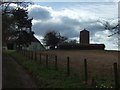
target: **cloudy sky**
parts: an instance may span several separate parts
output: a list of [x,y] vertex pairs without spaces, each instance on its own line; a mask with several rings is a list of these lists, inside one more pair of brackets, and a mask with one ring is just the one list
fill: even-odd
[[[33,23],[32,29],[35,33],[35,35],[41,42],[43,38],[43,37],[47,31],[55,31],[60,32],[61,35],[64,36],[68,37],[70,39],[77,39],[75,40],[79,41],[79,34],[81,30],[86,29],[89,31],[90,31],[90,43],[101,44],[105,44],[106,48],[104,49],[109,50],[118,50],[118,40],[117,35],[111,37],[107,37],[113,33],[109,30],[105,29],[103,24],[105,24],[107,20],[110,24],[111,26],[115,26],[118,22],[118,1],[120,0],[86,0],[84,3],[84,0],[34,0],[34,4],[29,6],[28,9],[30,19],[31,18],[33,17],[32,25]],[[33,3],[33,0],[26,0],[28,1],[32,1]]]
[[90,0],[88,0],[88,2],[79,2],[72,2],[72,0],[68,2],[67,1],[65,2],[54,2],[56,0],[52,0],[53,2],[34,2],[34,5],[32,5],[28,7],[29,17],[33,17],[33,19],[32,24],[33,24],[32,28],[35,33],[35,36],[40,40],[42,40],[43,37],[47,31],[49,31],[53,30],[59,32],[60,32],[61,35],[64,36],[68,37],[70,39],[74,39],[79,40],[79,32],[85,28],[86,29],[89,31],[90,31],[90,43],[101,44],[105,44],[107,50],[118,50],[118,40],[117,36],[107,37],[113,33],[109,30],[104,29],[104,25],[108,20],[110,23],[110,25],[114,26],[117,24],[118,16],[118,5],[117,0],[114,0],[114,2],[110,2],[113,0],[104,0],[103,2],[99,2],[99,0],[92,0],[95,2],[90,2]]
[[37,2],[116,2],[120,1],[120,0],[2,0],[5,1],[27,1],[25,2],[29,1],[34,2],[32,1]]

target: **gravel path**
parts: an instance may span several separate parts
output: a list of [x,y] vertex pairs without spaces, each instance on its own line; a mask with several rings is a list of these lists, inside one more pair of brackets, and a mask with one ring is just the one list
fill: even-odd
[[2,88],[37,88],[37,83],[36,85],[35,81],[29,73],[24,69],[22,69],[24,68],[20,65],[11,57],[3,54],[2,67]]

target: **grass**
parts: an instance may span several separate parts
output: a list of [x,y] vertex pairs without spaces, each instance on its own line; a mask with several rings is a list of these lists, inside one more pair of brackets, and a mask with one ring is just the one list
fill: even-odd
[[45,66],[38,63],[37,63],[33,60],[26,59],[23,55],[20,54],[15,52],[16,51],[6,51],[8,52],[4,52],[14,57],[14,59],[15,57],[18,63],[19,63],[31,72],[33,76],[37,79],[38,83],[38,85],[42,88],[84,88],[85,86],[85,85],[80,79],[80,78],[72,76],[69,76],[69,77],[64,73],[60,71],[56,71],[52,69],[47,69]]

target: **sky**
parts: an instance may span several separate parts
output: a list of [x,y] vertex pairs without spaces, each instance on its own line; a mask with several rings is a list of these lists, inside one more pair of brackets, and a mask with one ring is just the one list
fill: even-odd
[[[53,30],[58,32],[63,36],[65,36],[69,38],[70,39],[77,39],[75,40],[79,41],[79,33],[84,29],[88,30],[90,33],[90,43],[93,44],[105,44],[106,47],[104,48],[107,50],[118,50],[118,39],[117,35],[116,35],[109,37],[107,37],[113,33],[113,32],[104,28],[104,23],[105,25],[106,21],[110,22],[110,26],[114,26],[117,25],[118,21],[118,1],[120,0],[86,0],[84,3],[84,0],[34,0],[34,4],[29,6],[28,9],[28,14],[31,19],[33,16],[32,25],[32,29],[35,33],[35,35],[42,43],[42,40],[46,32],[50,31],[54,31]],[[33,2],[33,0],[28,0],[31,1]]]
[[[105,44],[106,48],[104,49],[109,50],[118,50],[118,40],[117,35],[109,37],[107,37],[113,33],[113,32],[104,28],[104,23],[105,25],[106,21],[110,22],[111,27],[112,26],[114,26],[117,24],[118,20],[118,3],[114,2],[112,2],[109,0],[111,2],[35,2],[34,5],[32,5],[28,7],[29,17],[33,17],[32,25],[33,23],[32,29],[35,33],[35,35],[41,42],[46,32],[51,31],[55,31],[60,32],[61,35],[64,36],[68,37],[70,39],[77,39],[75,40],[79,41],[79,33],[84,29],[90,31],[90,43],[93,44]],[[109,1],[107,0],[106,0],[104,1]]]
[[[34,2],[119,2],[120,0],[34,0]],[[25,2],[29,1],[33,2],[33,0],[2,0],[5,1],[27,1]]]

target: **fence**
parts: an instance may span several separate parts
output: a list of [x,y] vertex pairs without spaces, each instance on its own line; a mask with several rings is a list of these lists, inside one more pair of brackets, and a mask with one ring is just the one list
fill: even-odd
[[[58,62],[59,62],[58,57],[57,55],[48,53],[40,52],[36,52],[24,50],[23,50],[21,51],[20,51],[26,58],[37,61],[38,62],[40,63],[38,64],[43,64],[47,67],[45,68],[49,68],[49,65],[53,65],[55,71],[56,69],[56,71],[62,68],[57,66],[59,65]],[[83,73],[85,84],[88,85],[89,83],[90,77],[88,73],[89,68],[88,67],[89,63],[88,65],[88,60],[86,58],[82,61],[84,61],[83,69],[84,75]],[[114,86],[116,89],[117,90],[118,90],[119,86],[119,79],[118,70],[118,66],[116,62],[114,63],[113,64],[113,68],[114,78],[113,76],[114,80]],[[65,66],[64,69],[65,67],[67,68],[63,70],[65,70],[67,76],[70,76],[72,73],[71,65],[72,65],[71,61],[69,56],[67,56],[65,62],[66,64],[63,65]],[[96,85],[95,79],[96,78],[92,77],[91,82],[90,82],[93,87],[97,86]],[[50,62],[51,60],[52,62],[52,63]]]

